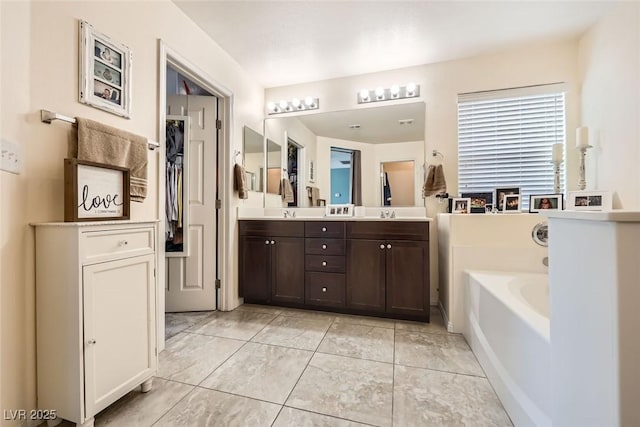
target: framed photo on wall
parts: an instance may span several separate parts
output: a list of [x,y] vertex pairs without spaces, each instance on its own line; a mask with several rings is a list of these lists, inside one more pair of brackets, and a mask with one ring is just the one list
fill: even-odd
[[529,200],[529,213],[536,213],[542,210],[563,210],[564,207],[563,194],[542,194],[538,195],[530,195]]
[[599,191],[574,191],[568,193],[567,202],[567,209],[571,210],[608,211],[612,209],[612,201],[611,192],[607,191]]
[[130,118],[131,102],[131,65],[132,53],[128,47],[95,30],[90,24],[85,21],[79,20],[79,38],[80,42],[79,51],[79,102],[83,103],[126,118]]

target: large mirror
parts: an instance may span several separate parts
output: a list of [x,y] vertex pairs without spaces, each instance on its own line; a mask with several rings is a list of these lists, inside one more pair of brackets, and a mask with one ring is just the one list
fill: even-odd
[[243,132],[243,140],[244,166],[247,186],[249,191],[263,192],[263,180],[262,173],[264,162],[264,146],[263,135],[244,125]]
[[357,109],[286,117],[269,118],[265,120],[265,134],[267,138],[276,141],[294,141],[301,148],[303,162],[298,166],[300,201],[299,206],[317,206],[323,203],[351,203],[364,206],[424,206],[421,191],[424,180],[425,150],[425,102],[415,102]]

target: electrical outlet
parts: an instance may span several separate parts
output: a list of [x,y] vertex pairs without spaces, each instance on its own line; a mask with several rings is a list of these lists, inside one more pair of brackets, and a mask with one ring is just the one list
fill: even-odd
[[0,150],[1,159],[0,166],[0,170],[20,175],[22,167],[22,151],[21,146],[3,138],[1,139]]

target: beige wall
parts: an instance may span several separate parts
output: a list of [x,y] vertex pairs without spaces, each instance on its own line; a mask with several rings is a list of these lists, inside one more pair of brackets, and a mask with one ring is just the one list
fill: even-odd
[[595,146],[587,152],[587,189],[597,189],[614,191],[614,208],[640,210],[640,2],[627,2],[618,6],[591,28],[580,41],[579,48],[580,77],[582,82],[581,125],[589,127],[590,144]]
[[[63,219],[63,160],[67,153],[67,142],[71,134],[71,126],[64,123],[44,124],[39,121],[39,109],[44,108],[70,116],[83,116],[158,140],[158,39],[162,39],[166,44],[234,94],[230,154],[235,149],[242,149],[242,125],[261,129],[264,89],[196,26],[170,1],[138,2],[3,2],[2,7],[2,137],[16,142],[23,148],[24,167],[22,175],[1,174],[2,220],[1,365],[3,409],[29,409],[35,407],[35,330],[33,233],[27,223],[41,221],[59,221]],[[133,53],[133,96],[131,121],[78,103],[78,19],[85,19],[98,30],[129,46]],[[158,215],[155,187],[157,182],[157,152],[149,152],[150,195],[143,204],[132,203],[132,219],[156,219]],[[223,279],[230,293],[227,309],[237,305],[237,258],[231,256],[229,274]],[[236,235],[235,215],[238,199],[233,195],[229,236]],[[237,240],[232,237],[230,249],[237,252]]]

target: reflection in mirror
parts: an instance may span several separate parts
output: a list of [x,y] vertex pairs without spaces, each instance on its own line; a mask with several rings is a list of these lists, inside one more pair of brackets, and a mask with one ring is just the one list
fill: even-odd
[[275,194],[279,194],[279,189],[281,177],[281,146],[268,138],[267,140],[267,193]]
[[381,163],[382,195],[382,204],[385,206],[411,206],[414,204],[415,190],[415,169],[414,164],[416,163],[412,160],[410,161],[399,161],[385,162]]
[[243,139],[244,145],[243,149],[244,157],[244,165],[248,190],[250,191],[263,192],[263,178],[261,173],[264,163],[264,145],[263,136],[259,133],[244,125],[243,132]]
[[[395,163],[405,162],[404,167],[412,165],[412,172],[407,168],[404,172],[406,178],[411,177],[407,197],[400,197],[391,178],[391,206],[424,206],[420,188],[424,180],[425,146],[425,102],[413,102],[376,107],[358,108],[351,110],[310,114],[287,117],[270,118],[265,121],[265,137],[280,141],[287,141],[282,135],[294,139],[305,151],[305,167],[309,168],[312,161],[314,166],[314,179],[309,179],[308,169],[300,176],[302,189],[306,188],[309,194],[317,194],[316,201],[324,199],[329,203],[350,198],[353,204],[367,206],[383,206],[384,184],[382,178],[388,162],[393,169]],[[346,152],[358,153],[360,172],[339,171],[340,167],[336,167],[332,148],[339,148]],[[350,176],[349,188],[332,189],[335,174],[343,176],[339,180],[347,183],[345,176]],[[299,206],[315,206],[314,197],[310,196],[310,200]]]
[[331,147],[331,195],[330,199],[332,204],[350,204],[352,200],[352,160],[353,150],[345,149],[337,147]]

